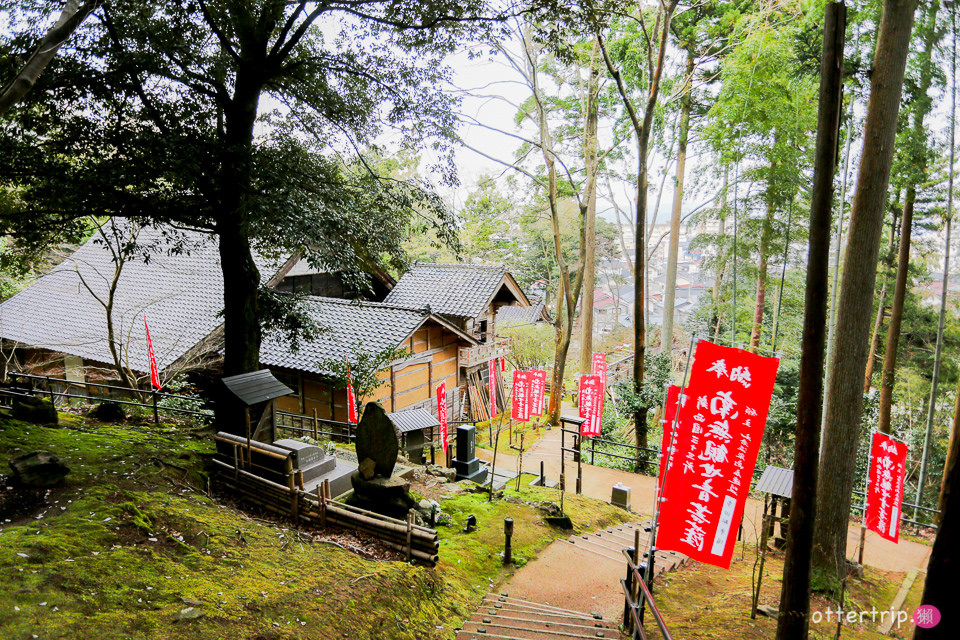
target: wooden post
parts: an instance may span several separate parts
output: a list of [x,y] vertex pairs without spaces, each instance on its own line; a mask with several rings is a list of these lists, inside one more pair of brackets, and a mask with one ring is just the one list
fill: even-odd
[[430,430],[430,461],[431,465],[435,465],[435,434],[434,429],[431,425]]
[[46,380],[50,397],[51,404],[55,407],[56,406],[55,397],[51,381],[49,376],[46,376]]
[[576,487],[576,492],[579,496],[582,492],[582,467],[578,464],[577,472]]
[[314,406],[312,410],[313,424],[313,437],[315,441],[319,439],[318,419],[317,410]]
[[408,512],[406,520],[407,527],[406,532],[406,560],[409,564],[412,554],[412,534],[413,518],[413,514]]
[[304,490],[303,474],[301,469],[296,469],[296,477],[297,485],[300,490]]
[[321,528],[326,528],[326,500],[323,491],[323,484],[317,486],[316,490],[318,501],[319,515]]
[[295,484],[295,472],[292,465],[292,460],[289,456],[285,459],[284,466],[284,470],[287,483],[287,487],[290,494],[290,516],[296,519],[298,515],[297,494]]
[[505,545],[504,550],[503,564],[506,565],[512,564],[512,538],[514,526],[514,521],[512,517],[505,517],[504,520]]
[[154,420],[155,424],[159,424],[158,403],[158,398],[156,389],[152,389],[152,404]]
[[596,440],[595,438],[591,438],[591,460],[590,464],[593,465],[595,464],[594,460],[595,454],[595,444]]
[[238,444],[233,442],[234,473],[235,480],[239,474],[239,468],[240,464],[238,452]]
[[248,407],[244,409],[245,421],[247,445],[247,460],[248,468],[252,467],[251,435],[250,412]]
[[864,516],[864,520],[861,524],[860,529],[860,536],[858,556],[858,562],[862,567],[863,563],[863,559],[865,542],[865,534],[866,530],[865,523],[865,513]]
[[[751,619],[756,619],[758,603],[763,575],[763,571],[767,546],[768,533],[769,529],[768,524],[766,520],[773,517],[765,515],[763,519],[764,520],[762,528],[761,541],[761,555],[758,572],[756,589],[753,595],[751,613]],[[769,523],[772,527],[772,522]]]
[[[629,560],[627,566],[627,572],[625,580],[626,591],[623,614],[623,620],[624,632],[632,637],[634,630],[632,614],[632,610],[633,606],[630,600],[633,592],[633,576],[634,572]],[[636,547],[631,547],[627,549],[632,559],[636,553]]]
[[539,483],[541,487],[545,486],[544,464],[544,460],[540,460],[540,481]]

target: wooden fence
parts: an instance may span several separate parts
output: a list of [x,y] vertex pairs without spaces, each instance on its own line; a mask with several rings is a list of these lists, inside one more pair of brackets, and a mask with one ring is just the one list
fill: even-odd
[[405,554],[408,561],[413,559],[431,566],[438,562],[439,541],[436,530],[414,524],[412,514],[403,521],[332,500],[328,481],[324,481],[317,489],[316,493],[309,493],[303,490],[302,472],[293,468],[289,458],[284,461],[286,484],[279,484],[243,469],[253,457],[247,446],[230,442],[236,452],[233,464],[217,459],[212,460],[217,468],[216,484],[244,501],[280,515],[290,517],[310,526],[323,528],[334,526],[368,535],[375,538],[387,547]]

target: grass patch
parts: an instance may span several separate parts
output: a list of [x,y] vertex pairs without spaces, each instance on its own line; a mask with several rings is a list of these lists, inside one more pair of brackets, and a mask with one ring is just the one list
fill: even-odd
[[[214,452],[209,432],[166,424],[105,425],[71,414],[61,414],[61,428],[39,427],[11,420],[0,413],[0,452],[8,457],[40,449],[55,453],[72,469],[63,486],[47,493],[34,511],[0,524],[0,637],[94,637],[100,640],[127,638],[263,638],[449,639],[486,592],[514,571],[502,566],[503,517],[515,518],[514,556],[522,565],[555,539],[569,534],[544,524],[542,511],[528,503],[557,500],[556,490],[522,487],[489,504],[485,494],[467,492],[458,484],[440,503],[454,524],[440,528],[440,565],[433,569],[367,559],[328,543],[302,541],[293,530],[223,504],[207,494],[206,461]],[[568,495],[565,506],[579,530],[590,530],[625,519],[629,514],[598,501]],[[178,611],[189,605],[203,610],[205,617],[192,622],[173,622]],[[481,526],[474,533],[461,533],[468,515],[476,514]]]
[[[758,615],[756,621],[750,618],[752,590],[751,586],[756,550],[756,546],[747,544],[741,560],[741,550],[738,545],[729,571],[695,562],[661,578],[656,585],[655,597],[670,630],[675,636],[689,639],[758,640],[772,638],[776,635],[776,620]],[[914,627],[910,620],[898,628],[895,622],[890,636],[881,635],[877,629],[881,621],[879,614],[881,610],[888,610],[906,574],[866,567],[864,579],[848,578],[843,610],[858,612],[858,620],[854,623],[844,622],[841,637],[850,639],[911,638]],[[836,612],[827,620],[827,610],[836,611],[838,603],[815,593],[811,602],[811,614],[820,613],[811,619],[810,639],[833,639],[837,630]],[[767,556],[759,603],[777,608],[779,604],[783,566],[783,552],[770,552]],[[915,582],[903,607],[911,616],[921,597],[923,577],[922,573]],[[860,624],[859,611],[869,612],[875,608],[877,612],[876,623],[868,612]],[[650,637],[660,637],[655,633]]]

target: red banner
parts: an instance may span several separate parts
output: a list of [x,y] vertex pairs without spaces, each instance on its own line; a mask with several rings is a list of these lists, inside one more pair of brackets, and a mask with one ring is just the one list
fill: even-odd
[[148,353],[150,364],[151,378],[151,382],[154,388],[158,390],[162,389],[159,377],[157,364],[147,321],[145,314],[144,316],[144,322],[148,349]]
[[497,413],[496,396],[496,358],[488,362],[488,377],[489,409],[490,419],[492,420]]
[[440,437],[443,450],[445,455],[447,451],[448,427],[447,416],[446,393],[445,380],[437,386],[436,391],[438,414],[438,420],[440,424]]
[[902,508],[907,450],[907,445],[879,432],[874,432],[872,437],[868,487],[866,496],[865,519],[866,527],[888,540],[898,542],[900,519]]
[[594,352],[592,360],[592,375],[599,375],[604,388],[605,390],[607,383],[607,371],[606,354],[601,352]]
[[500,356],[499,361],[500,371],[505,373],[506,369],[506,363],[505,356]]
[[[662,438],[659,469],[658,474],[658,491],[663,485],[664,472],[672,467],[678,450],[685,447],[689,449],[689,440],[691,432],[688,418],[690,414],[683,411],[683,407],[686,403],[686,394],[683,395],[684,402],[679,413],[677,411],[677,403],[680,396],[681,388],[676,385],[669,385],[662,423]],[[671,433],[673,441],[671,448]],[[669,458],[666,456],[669,450]]]
[[346,361],[348,378],[347,393],[348,415],[348,422],[353,423],[358,423],[357,407],[357,403],[354,389],[352,383],[352,377],[349,364],[349,360],[347,357]]
[[532,374],[528,371],[513,370],[513,381],[511,411],[511,418],[518,421],[525,422],[529,421],[531,416],[531,408]]
[[676,464],[664,475],[666,500],[661,503],[657,541],[660,548],[678,551],[697,560],[725,568],[729,567],[736,540],[736,532],[742,516],[764,429],[779,361],[772,357],[764,357],[742,350],[700,341],[697,346],[685,402],[681,399],[683,420],[690,423],[690,439],[676,450]]
[[534,369],[530,371],[531,377],[531,416],[542,416],[544,411],[545,393],[545,384],[547,371]]
[[581,375],[580,380],[578,397],[579,417],[585,419],[581,429],[581,435],[585,437],[596,437],[600,435],[602,419],[603,387],[599,375]]

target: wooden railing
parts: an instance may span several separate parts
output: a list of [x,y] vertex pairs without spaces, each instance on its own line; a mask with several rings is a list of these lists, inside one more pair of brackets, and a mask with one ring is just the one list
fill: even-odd
[[230,442],[235,451],[233,464],[215,458],[213,462],[217,469],[215,481],[219,487],[244,501],[276,514],[293,519],[313,527],[326,528],[332,526],[363,533],[377,539],[385,546],[405,554],[407,560],[415,560],[431,566],[438,562],[439,541],[436,530],[414,524],[411,515],[404,521],[335,501],[330,494],[329,481],[324,481],[313,494],[303,491],[302,471],[293,468],[289,458],[283,461],[285,484],[271,481],[248,470],[253,451],[259,447]]
[[627,573],[626,578],[620,581],[625,596],[624,607],[624,631],[634,640],[647,640],[647,635],[644,628],[644,610],[648,608],[658,626],[661,640],[673,640],[664,620],[654,600],[650,587],[646,581],[646,566],[638,564],[638,550],[634,547],[622,550],[627,562]]
[[329,420],[317,417],[316,411],[311,415],[305,415],[276,410],[275,415],[276,420],[275,427],[279,435],[280,431],[288,431],[296,437],[309,436],[315,440],[326,439],[348,442],[352,442],[356,437],[356,425],[352,423]]
[[466,367],[477,365],[499,357],[509,355],[511,346],[509,338],[503,338],[492,342],[472,347],[459,348],[459,366]]

